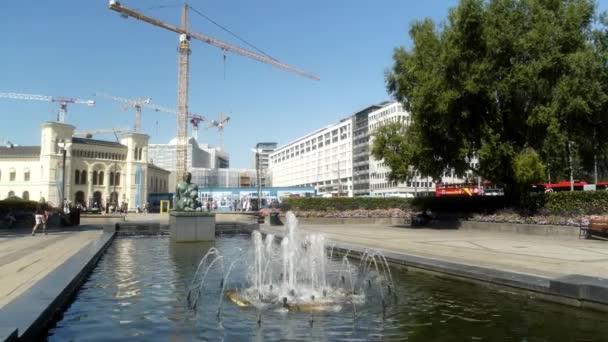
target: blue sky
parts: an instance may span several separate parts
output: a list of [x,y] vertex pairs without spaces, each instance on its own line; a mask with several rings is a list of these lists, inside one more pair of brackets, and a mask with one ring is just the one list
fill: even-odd
[[[306,1],[260,0],[256,1],[234,0],[211,1],[191,0],[192,6],[246,39],[278,60],[319,75],[322,81],[317,82],[238,55],[228,54],[225,65],[221,50],[198,41],[193,41],[190,63],[190,111],[214,119],[221,111],[232,117],[224,132],[224,147],[230,154],[232,167],[251,167],[251,147],[260,141],[275,141],[282,145],[313,130],[332,123],[365,106],[389,99],[384,84],[384,72],[391,64],[392,51],[397,46],[409,46],[408,28],[412,22],[427,17],[440,21],[445,19],[448,9],[456,4],[457,0],[416,1],[396,0],[310,0]],[[107,9],[106,0],[63,0],[55,1],[21,0],[0,2],[0,91],[75,97],[97,100],[97,107],[70,105],[67,122],[76,126],[78,130],[134,126],[134,110],[122,111],[119,103],[93,97],[96,92],[104,92],[123,97],[150,97],[155,105],[175,107],[177,88],[177,35],[134,19],[123,19],[116,13]],[[54,103],[0,99],[0,137],[22,145],[39,145],[41,122],[54,119],[58,108]],[[123,0],[122,4],[173,24],[180,23],[180,2],[172,0]],[[151,143],[167,143],[176,133],[175,117],[168,114],[143,111],[143,132],[151,135]],[[239,45],[243,44],[194,13],[190,12],[190,29]],[[217,129],[199,129],[199,141],[216,144]],[[607,1],[600,1],[600,10],[607,10]],[[113,139],[107,135],[98,135],[99,139]]]

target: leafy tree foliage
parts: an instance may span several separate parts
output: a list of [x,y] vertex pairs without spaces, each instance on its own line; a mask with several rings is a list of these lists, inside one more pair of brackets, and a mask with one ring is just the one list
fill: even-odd
[[516,191],[518,184],[535,179],[544,174],[544,167],[548,165],[556,173],[568,169],[568,154],[579,155],[582,163],[588,166],[594,156],[605,151],[608,133],[603,127],[608,121],[608,41],[602,20],[596,20],[594,1],[587,0],[461,0],[458,6],[450,10],[446,23],[438,26],[430,18],[414,23],[409,30],[413,45],[410,49],[398,48],[394,51],[394,66],[385,74],[388,91],[407,108],[411,116],[411,124],[406,128],[393,123],[376,131],[372,151],[375,158],[384,160],[391,169],[390,180],[403,181],[410,177],[414,168],[424,175],[439,180],[445,171],[451,169],[461,176],[470,168],[469,162],[476,156],[479,160],[479,167],[472,170],[483,178],[507,185],[507,191]]

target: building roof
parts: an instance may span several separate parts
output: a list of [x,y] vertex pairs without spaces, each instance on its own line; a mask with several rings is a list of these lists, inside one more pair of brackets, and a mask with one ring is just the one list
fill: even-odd
[[123,145],[118,142],[115,142],[102,140],[83,138],[73,137],[72,139],[72,143],[76,144],[91,145],[99,146],[114,147],[118,147],[125,148],[128,146]]
[[0,158],[39,158],[41,150],[40,146],[14,146],[10,147],[2,146],[0,148]]
[[164,169],[151,163],[148,163],[148,167],[152,169],[154,169],[162,172],[171,173],[171,171]]

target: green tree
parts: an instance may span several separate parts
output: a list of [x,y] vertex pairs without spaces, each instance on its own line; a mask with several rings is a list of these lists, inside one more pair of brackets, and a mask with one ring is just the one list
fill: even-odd
[[605,149],[608,130],[597,129],[597,124],[607,122],[606,55],[606,35],[601,22],[595,21],[595,4],[590,0],[462,0],[457,7],[450,10],[446,23],[438,27],[429,19],[414,23],[410,30],[412,49],[397,48],[394,53],[394,66],[385,74],[388,91],[407,108],[411,116],[411,123],[407,128],[390,126],[376,131],[372,152],[375,158],[384,160],[391,169],[390,180],[403,181],[410,177],[412,168],[439,181],[446,170],[452,169],[461,176],[470,168],[469,161],[478,157],[480,166],[473,169],[475,173],[493,182],[505,184],[507,193],[517,200],[522,180],[515,159],[522,156],[542,166],[550,164],[552,169],[568,168],[568,153],[577,153],[586,156]]

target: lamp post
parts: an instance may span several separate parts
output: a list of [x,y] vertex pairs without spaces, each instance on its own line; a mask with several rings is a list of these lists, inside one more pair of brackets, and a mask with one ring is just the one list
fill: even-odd
[[65,195],[65,191],[66,169],[66,159],[67,151],[68,147],[72,144],[70,142],[66,140],[62,140],[58,145],[61,147],[62,151],[62,184],[60,200],[61,202],[61,208],[63,213],[65,209],[65,200],[67,199]]
[[257,200],[258,204],[257,207],[258,210],[262,209],[261,206],[261,194],[260,169],[259,156],[261,151],[260,147],[260,143],[258,143],[257,145],[256,143],[256,148],[251,150],[256,153],[256,169],[257,189]]

